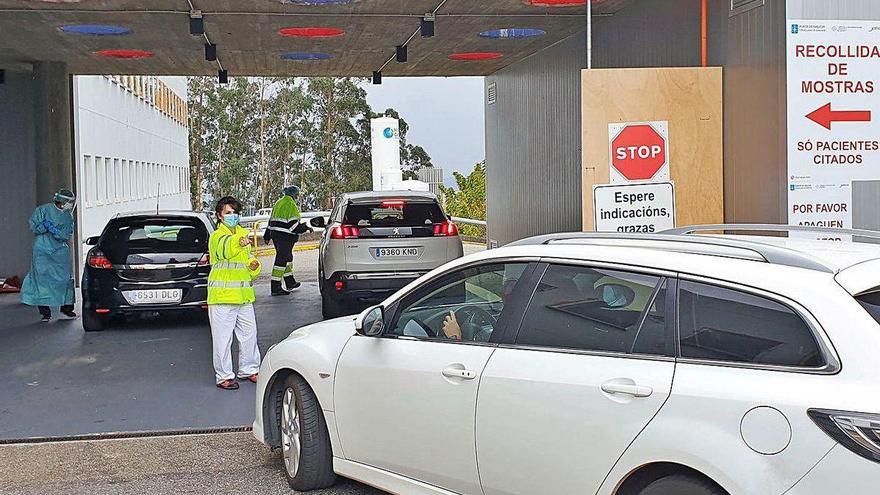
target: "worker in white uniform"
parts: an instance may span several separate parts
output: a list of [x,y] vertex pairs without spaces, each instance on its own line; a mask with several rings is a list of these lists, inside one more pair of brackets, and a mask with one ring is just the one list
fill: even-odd
[[[214,354],[213,359],[217,387],[226,390],[237,390],[239,386],[235,379],[257,382],[261,357],[257,343],[257,324],[253,305],[255,301],[254,281],[260,273],[261,266],[253,253],[253,248],[248,231],[239,225],[242,204],[233,197],[224,197],[218,201],[215,210],[219,226],[209,239],[209,253],[212,266],[208,281],[208,302]],[[233,335],[238,340],[240,349],[238,374],[233,371],[231,348]]]

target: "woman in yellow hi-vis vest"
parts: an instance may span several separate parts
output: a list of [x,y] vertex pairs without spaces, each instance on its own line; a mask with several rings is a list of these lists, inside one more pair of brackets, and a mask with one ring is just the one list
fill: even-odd
[[208,281],[208,294],[209,316],[213,340],[213,362],[218,388],[234,390],[239,388],[232,364],[231,347],[234,334],[240,346],[238,378],[256,383],[261,359],[257,341],[257,326],[253,304],[255,300],[254,281],[260,273],[260,263],[254,256],[248,230],[239,225],[242,204],[233,197],[225,197],[219,200],[215,209],[219,226],[209,239],[209,252],[211,263],[211,270]]

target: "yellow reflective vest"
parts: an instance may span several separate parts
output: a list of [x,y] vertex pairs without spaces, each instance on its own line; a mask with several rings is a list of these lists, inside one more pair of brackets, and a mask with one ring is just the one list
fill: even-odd
[[253,254],[252,245],[241,246],[239,241],[243,238],[248,239],[248,231],[239,225],[232,229],[221,223],[218,228],[211,236],[209,242],[209,252],[211,263],[211,270],[208,280],[208,304],[228,304],[239,305],[255,302],[254,280],[258,277],[260,270],[259,261],[255,270],[250,270],[249,264],[256,259]]

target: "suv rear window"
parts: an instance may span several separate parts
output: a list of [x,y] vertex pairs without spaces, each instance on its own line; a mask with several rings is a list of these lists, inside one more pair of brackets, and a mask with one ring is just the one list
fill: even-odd
[[390,200],[382,202],[353,204],[347,206],[344,216],[343,223],[364,228],[373,227],[422,227],[444,222],[446,219],[439,205],[435,202],[411,202]]
[[197,219],[179,218],[154,218],[150,219],[128,219],[110,222],[101,239],[101,243],[105,249],[124,249],[128,251],[157,252],[184,252],[201,253],[207,250],[208,233],[202,221]]

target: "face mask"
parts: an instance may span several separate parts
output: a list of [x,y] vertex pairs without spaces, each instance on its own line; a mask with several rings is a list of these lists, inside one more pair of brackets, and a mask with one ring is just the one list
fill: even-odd
[[63,203],[62,209],[66,211],[72,211],[75,205],[75,202],[69,202],[64,204]]
[[231,228],[235,227],[239,224],[240,218],[239,214],[231,213],[233,214],[228,214],[223,217],[223,221],[225,225]]

